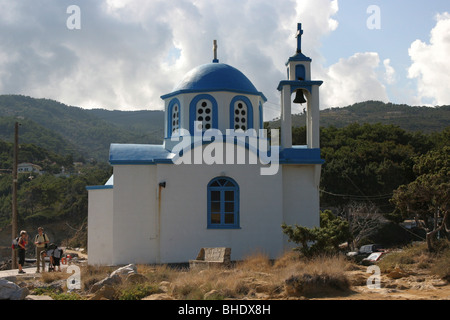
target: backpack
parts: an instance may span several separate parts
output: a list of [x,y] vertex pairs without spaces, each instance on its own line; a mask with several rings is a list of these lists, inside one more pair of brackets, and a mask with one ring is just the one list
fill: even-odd
[[[45,233],[42,234],[42,235],[44,239],[44,242],[47,241],[48,238],[47,238]],[[48,244],[46,242],[44,248],[46,249],[48,248]],[[35,237],[35,243],[37,239],[37,238],[39,235],[38,233]]]
[[19,238],[21,237],[18,237],[12,240],[12,246],[11,246],[13,250],[18,249],[19,247]]
[[54,258],[61,258],[63,251],[62,249],[58,248],[56,248],[53,253]]

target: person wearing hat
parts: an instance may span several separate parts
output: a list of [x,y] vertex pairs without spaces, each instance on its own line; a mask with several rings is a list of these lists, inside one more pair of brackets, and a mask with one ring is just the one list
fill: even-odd
[[36,260],[37,268],[36,273],[40,273],[40,266],[42,263],[42,270],[45,271],[45,261],[41,255],[41,252],[46,250],[46,247],[49,242],[49,240],[48,236],[44,233],[43,234],[44,229],[41,227],[38,228],[38,233],[35,238],[35,242],[34,243],[36,247]]
[[22,230],[20,233],[19,241],[18,242],[18,260],[19,258],[18,265],[18,269],[19,269],[18,273],[25,273],[25,271],[23,271],[23,266],[25,262],[25,248],[28,243],[28,235],[26,231]]

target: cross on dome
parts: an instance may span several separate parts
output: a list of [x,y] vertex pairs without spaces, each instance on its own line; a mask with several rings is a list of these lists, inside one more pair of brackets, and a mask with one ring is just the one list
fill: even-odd
[[212,62],[214,63],[218,63],[220,61],[217,58],[217,40],[213,40],[213,48],[214,58]]

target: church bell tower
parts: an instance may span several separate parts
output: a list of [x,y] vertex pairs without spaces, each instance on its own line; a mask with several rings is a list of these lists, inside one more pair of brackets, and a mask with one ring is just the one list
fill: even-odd
[[[292,103],[306,104],[307,148],[319,148],[319,88],[323,81],[315,81],[311,80],[311,59],[302,53],[302,46],[301,42],[303,33],[301,23],[298,23],[296,38],[297,38],[297,47],[295,55],[289,58],[286,63],[288,80],[282,80],[279,84],[278,89],[281,93],[281,150],[292,148]],[[293,94],[295,94],[295,98],[291,99]]]

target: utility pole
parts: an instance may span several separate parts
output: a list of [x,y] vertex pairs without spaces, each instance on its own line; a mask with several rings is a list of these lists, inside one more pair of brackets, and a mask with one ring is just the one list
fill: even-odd
[[[18,130],[19,124],[17,121],[15,124],[14,153],[13,170],[12,201],[12,239],[14,239],[18,234],[17,200],[18,174]],[[18,269],[17,258],[17,250],[12,250],[12,269]]]

